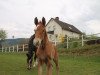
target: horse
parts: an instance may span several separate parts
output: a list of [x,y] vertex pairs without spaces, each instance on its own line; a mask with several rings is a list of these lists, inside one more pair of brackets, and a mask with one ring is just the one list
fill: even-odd
[[42,21],[40,21],[38,22],[37,16],[34,20],[34,22],[36,26],[35,33],[35,37],[33,41],[34,45],[37,46],[36,57],[37,55],[38,65],[38,75],[42,75],[42,68],[43,64],[46,64],[47,70],[47,75],[52,75],[52,69],[53,65],[52,64],[52,60],[53,60],[56,66],[57,75],[59,75],[59,70],[58,57],[58,53],[56,48],[48,39],[47,33],[45,27],[46,22],[44,17],[43,16]]
[[28,53],[26,53],[27,57],[27,67],[28,65],[27,69],[30,70],[32,67],[33,56],[33,52],[35,54],[34,57],[34,63],[33,67],[35,67],[37,62],[36,61],[36,57],[37,59],[36,52],[37,48],[38,47],[34,46],[33,41],[35,37],[35,34],[33,35],[29,38],[28,47]]

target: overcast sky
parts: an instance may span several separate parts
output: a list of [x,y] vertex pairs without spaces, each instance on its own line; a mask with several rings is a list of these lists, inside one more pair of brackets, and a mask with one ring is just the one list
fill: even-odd
[[31,36],[34,32],[34,26],[35,28],[34,22],[34,18],[37,17],[38,17],[40,21],[43,16],[46,18],[47,21],[47,23],[50,18],[59,17],[60,19],[61,20],[65,22],[73,25],[79,29],[79,30],[88,34],[99,33],[100,33],[100,0],[0,0],[0,29],[3,29],[7,31],[8,37],[8,38],[12,38],[12,36],[15,36],[15,38],[26,38]]

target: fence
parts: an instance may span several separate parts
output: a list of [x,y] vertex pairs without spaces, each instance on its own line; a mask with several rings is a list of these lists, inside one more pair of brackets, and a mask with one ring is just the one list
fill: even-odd
[[[100,39],[100,36],[98,38],[97,35],[100,35],[100,34],[100,33],[96,34],[88,35],[83,35],[79,38],[81,39],[70,39],[70,37],[68,37],[64,38],[65,41],[61,43],[62,42],[60,42],[55,39],[55,41],[53,41],[53,44],[57,45],[60,47],[62,47],[57,44],[59,44],[59,43],[64,45],[64,47],[68,48],[66,49],[71,48],[72,45],[76,46],[74,47],[80,46],[84,46],[86,41],[91,40],[93,40]],[[8,47],[4,47],[0,48],[0,52],[19,52],[24,51],[22,52],[27,51],[28,47],[28,44],[23,44],[21,45],[17,45]],[[92,39],[91,37],[92,35]],[[95,38],[95,36],[96,36],[96,37]]]
[[19,52],[23,51],[23,52],[27,50],[28,48],[28,44],[24,44],[20,45],[16,45],[14,46],[4,47],[0,48],[0,52]]
[[68,37],[64,38],[64,41],[62,43],[57,41],[56,42],[57,39],[54,40],[56,41],[53,41],[54,44],[57,45],[60,43],[61,44],[65,44],[64,45],[67,49],[70,48],[71,45],[74,44],[74,46],[78,46],[76,45],[80,46],[84,46],[86,41],[93,40],[95,40],[100,39],[100,33],[96,33],[98,34],[87,35],[83,35],[79,38],[81,39],[75,39]]

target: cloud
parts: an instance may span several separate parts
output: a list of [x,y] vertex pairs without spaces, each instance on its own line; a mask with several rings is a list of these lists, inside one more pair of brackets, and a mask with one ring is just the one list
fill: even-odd
[[[60,12],[62,15],[64,21],[72,24],[81,30],[81,31],[86,33],[89,34],[92,32],[93,33],[99,33],[100,31],[95,31],[96,26],[95,28],[95,26],[92,28],[93,25],[89,26],[88,25],[87,23],[92,23],[90,24],[94,23],[92,21],[96,19],[96,20],[100,20],[100,14],[99,16],[100,10],[100,3],[99,5],[100,1],[100,0],[96,0],[90,1],[92,0],[88,0],[80,1],[82,0],[77,0],[77,3],[76,0],[71,0],[66,3],[63,3],[64,5],[61,10]],[[99,22],[97,26],[99,27]],[[94,31],[96,32],[93,32]]]
[[[6,30],[8,36],[6,37],[11,38],[13,37],[11,36],[15,36],[15,38],[27,38],[31,36],[33,33],[34,35],[34,29],[32,25],[29,26],[28,24],[28,26],[15,23],[10,23],[12,22],[8,23],[3,23],[0,27],[4,29],[5,30]],[[23,26],[24,26],[24,27],[23,28]]]
[[7,30],[8,34],[8,38],[12,38],[10,37],[14,35],[17,37],[30,37],[34,32],[35,25],[34,24],[34,17],[38,16],[39,20],[44,16],[48,23],[48,20],[52,17],[56,17],[56,16],[60,17],[60,21],[61,20],[68,23],[73,25],[79,29],[84,32],[89,33],[93,32],[94,33],[99,33],[100,31],[95,27],[99,27],[100,22],[100,14],[99,16],[100,10],[100,0],[68,0],[0,0],[0,28]]
[[92,30],[94,30],[91,32],[96,33],[98,33],[96,32],[100,33],[100,20],[91,20],[86,23],[88,27]]

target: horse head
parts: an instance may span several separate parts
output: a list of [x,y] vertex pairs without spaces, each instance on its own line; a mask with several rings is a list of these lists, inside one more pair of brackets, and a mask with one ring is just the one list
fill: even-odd
[[46,22],[44,17],[43,16],[42,21],[40,21],[38,22],[37,16],[34,20],[34,22],[36,26],[35,33],[35,37],[33,43],[35,46],[41,46],[42,43],[42,46],[45,39],[46,33],[46,31],[45,26]]

